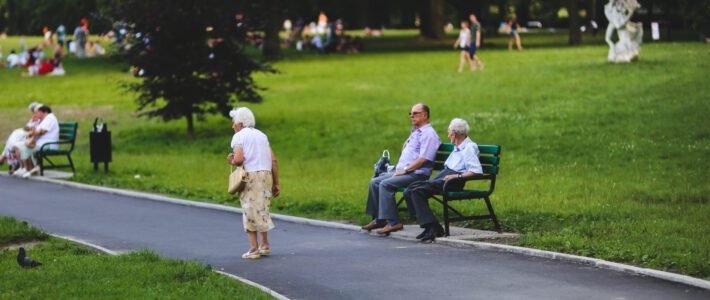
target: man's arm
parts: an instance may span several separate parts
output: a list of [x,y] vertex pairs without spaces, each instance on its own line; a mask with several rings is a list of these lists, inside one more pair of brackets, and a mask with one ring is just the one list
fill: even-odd
[[481,34],[480,29],[476,31],[476,38],[475,42],[476,48],[479,48],[480,46],[480,40]]
[[398,176],[413,172],[423,166],[427,163],[429,162],[429,160],[422,158],[417,158],[417,159],[404,169],[398,170],[394,173],[394,176]]

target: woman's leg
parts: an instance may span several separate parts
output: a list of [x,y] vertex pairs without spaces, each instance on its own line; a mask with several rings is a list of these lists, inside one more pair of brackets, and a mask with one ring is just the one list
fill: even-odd
[[253,252],[257,250],[258,248],[257,233],[254,231],[252,231],[246,230],[250,246],[249,252]]
[[509,40],[508,46],[508,50],[511,51],[512,51],[513,41],[514,43],[514,37],[511,36]]
[[458,69],[458,72],[462,72],[468,56],[468,53],[465,51],[461,51],[460,54],[460,61]]
[[269,243],[267,235],[268,235],[268,232],[260,232],[259,234],[261,238],[261,248],[259,249],[270,249]]
[[518,50],[523,50],[521,44],[521,40],[519,34],[516,34],[515,37],[516,42]]

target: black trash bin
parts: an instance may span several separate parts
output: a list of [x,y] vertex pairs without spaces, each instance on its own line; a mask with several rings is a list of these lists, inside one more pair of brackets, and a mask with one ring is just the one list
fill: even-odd
[[[105,167],[105,172],[107,173],[109,169],[108,165],[112,160],[112,149],[111,134],[108,130],[107,125],[102,117],[96,118],[90,133],[90,158],[92,163],[94,163],[94,170],[98,171],[98,164],[103,162]],[[98,122],[100,118],[101,123]]]

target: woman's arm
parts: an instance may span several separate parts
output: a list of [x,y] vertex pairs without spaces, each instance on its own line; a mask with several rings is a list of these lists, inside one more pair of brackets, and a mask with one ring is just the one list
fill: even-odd
[[280,193],[279,181],[278,178],[278,168],[277,159],[273,151],[270,146],[270,150],[272,159],[272,170],[273,186],[272,193],[273,197],[278,197]]
[[233,153],[230,153],[227,158],[229,164],[240,166],[244,163],[244,157],[242,148],[238,145],[236,145],[233,150]]

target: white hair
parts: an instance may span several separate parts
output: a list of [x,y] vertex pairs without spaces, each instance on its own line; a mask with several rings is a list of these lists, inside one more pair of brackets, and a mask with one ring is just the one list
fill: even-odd
[[229,114],[235,124],[242,124],[243,127],[251,128],[255,127],[255,119],[254,115],[251,110],[245,107],[241,107],[237,108],[234,108]]
[[454,131],[455,135],[460,136],[467,135],[470,130],[469,124],[465,120],[458,118],[453,118],[451,122],[448,128],[448,129]]
[[28,109],[32,112],[34,113],[35,110],[40,107],[44,105],[42,104],[37,102],[33,102],[29,104]]

